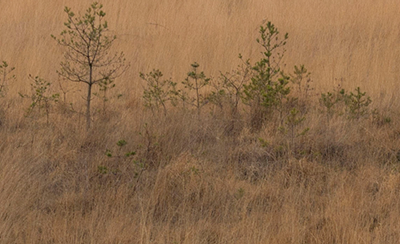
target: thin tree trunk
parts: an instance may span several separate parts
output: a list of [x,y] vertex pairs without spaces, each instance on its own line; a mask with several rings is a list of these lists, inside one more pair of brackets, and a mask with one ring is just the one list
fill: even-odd
[[87,128],[85,129],[89,130],[91,123],[90,108],[91,98],[91,94],[92,84],[89,84],[88,89],[87,100],[86,117],[86,126]]
[[91,64],[89,67],[89,76],[88,89],[87,100],[86,117],[86,129],[88,130],[90,129],[91,121],[90,111],[91,95],[91,91],[93,83],[92,82],[92,76],[93,68]]

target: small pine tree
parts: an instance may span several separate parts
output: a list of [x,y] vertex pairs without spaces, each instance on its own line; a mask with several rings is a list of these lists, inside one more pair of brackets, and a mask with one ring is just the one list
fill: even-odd
[[176,88],[176,84],[170,79],[162,79],[163,73],[159,70],[154,70],[147,74],[140,73],[140,78],[146,81],[146,86],[143,93],[144,105],[148,108],[154,113],[155,111],[159,112],[161,107],[163,110],[165,116],[167,112],[167,101],[171,101],[174,106],[176,103],[176,97],[175,95],[177,91]]
[[[199,116],[200,114],[201,109],[207,102],[206,96],[204,96],[201,92],[202,89],[209,84],[210,78],[207,78],[204,72],[198,72],[197,70],[199,66],[199,64],[195,62],[195,63],[191,64],[192,68],[192,71],[187,74],[187,77],[182,83],[187,91],[186,93],[182,93],[182,100],[183,100],[190,105],[195,107],[198,113]],[[188,94],[192,91],[196,92],[194,97],[193,97]]]
[[104,6],[95,1],[86,11],[84,15],[76,16],[74,12],[69,8],[65,7],[64,11],[67,15],[67,22],[64,23],[66,29],[62,31],[59,39],[52,35],[53,39],[61,46],[66,48],[64,55],[64,60],[61,64],[61,68],[57,73],[62,77],[72,82],[85,83],[88,89],[86,99],[86,128],[89,129],[91,124],[91,113],[92,87],[96,84],[105,84],[121,75],[126,69],[125,60],[123,52],[120,53],[110,54],[112,45],[116,39],[116,35],[109,35],[108,22],[103,20],[106,14],[102,9]]
[[253,131],[259,131],[263,125],[267,115],[269,113],[274,109],[278,109],[280,112],[280,117],[282,117],[282,112],[281,107],[283,100],[290,92],[288,85],[290,77],[284,74],[280,67],[285,51],[284,47],[288,38],[287,32],[280,40],[278,29],[269,21],[265,26],[261,26],[259,31],[261,38],[256,40],[263,49],[262,53],[263,57],[252,67],[253,75],[249,84],[244,85],[243,98],[243,102],[251,107],[251,126]]

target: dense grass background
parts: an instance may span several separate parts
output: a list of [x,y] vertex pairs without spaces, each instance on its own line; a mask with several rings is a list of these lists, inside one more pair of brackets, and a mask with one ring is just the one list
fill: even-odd
[[[229,71],[239,63],[237,57],[240,52],[247,58],[258,59],[260,50],[254,41],[258,34],[258,27],[266,20],[271,21],[283,31],[290,34],[286,59],[288,67],[298,64],[305,64],[313,74],[317,86],[323,88],[331,88],[334,83],[343,80],[344,85],[361,85],[370,91],[379,92],[383,89],[394,90],[399,72],[400,48],[398,44],[400,18],[398,14],[398,2],[394,0],[378,1],[343,0],[327,2],[304,0],[294,2],[249,0],[245,1],[234,0],[230,1],[168,1],[159,2],[154,0],[129,2],[124,0],[104,2],[110,27],[119,37],[116,49],[125,52],[132,67],[120,80],[120,89],[127,87],[134,93],[140,87],[137,72],[146,72],[159,67],[166,75],[178,80],[184,79],[190,63],[196,61],[202,66],[207,74],[215,76],[220,71]],[[50,80],[58,80],[55,71],[61,58],[61,51],[49,36],[61,32],[65,19],[64,6],[69,6],[77,12],[85,10],[92,1],[27,1],[18,0],[3,3],[2,8],[6,10],[0,17],[2,24],[0,28],[2,48],[1,58],[18,67],[19,80],[13,89],[27,89],[27,74],[38,75]]]
[[[396,95],[400,60],[399,2],[395,1],[327,1],[301,0],[296,2],[251,0],[213,1],[116,1],[104,2],[110,27],[119,38],[114,49],[125,52],[131,67],[116,83],[115,94],[122,93],[122,99],[111,99],[106,113],[101,113],[101,100],[94,100],[93,128],[86,134],[82,110],[84,86],[70,85],[66,103],[72,102],[76,111],[72,113],[63,102],[54,107],[47,125],[45,117],[35,114],[25,116],[29,101],[18,97],[18,92],[30,93],[28,74],[39,75],[53,83],[52,92],[59,92],[56,72],[63,53],[50,37],[63,29],[65,4],[82,13],[91,1],[28,1],[17,0],[3,3],[0,28],[1,58],[16,67],[17,81],[8,84],[9,92],[0,102],[0,243],[399,243],[400,191],[399,157],[400,115],[399,101]],[[205,106],[200,120],[194,113],[171,108],[167,116],[154,115],[142,107],[142,82],[137,74],[159,68],[175,81],[182,81],[190,69],[190,63],[197,61],[208,75],[216,77],[220,71],[229,71],[239,64],[238,53],[255,61],[259,59],[261,50],[254,40],[258,37],[258,27],[269,19],[283,32],[289,32],[285,69],[291,71],[294,64],[304,64],[312,73],[314,95],[308,100],[302,100],[309,111],[302,126],[311,128],[307,135],[296,139],[295,150],[302,153],[288,153],[281,148],[292,140],[278,131],[275,114],[260,132],[250,133],[247,106],[240,106],[240,118],[231,118],[227,111],[220,111],[211,105]],[[376,108],[380,116],[371,116],[355,121],[342,116],[334,117],[328,125],[318,103],[318,93],[333,89],[339,84],[348,90],[360,85],[372,98],[371,110]],[[226,133],[234,119],[236,133]],[[129,150],[137,154],[128,159],[123,156]],[[125,139],[128,143],[121,148],[115,143]],[[112,150],[113,158],[105,156],[106,150]],[[260,137],[269,144],[260,143]]]

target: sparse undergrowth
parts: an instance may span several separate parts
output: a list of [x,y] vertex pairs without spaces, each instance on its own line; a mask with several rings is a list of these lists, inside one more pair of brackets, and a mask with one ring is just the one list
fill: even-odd
[[[269,22],[260,28],[260,44],[262,58],[253,64],[241,57],[238,68],[217,78],[208,78],[196,62],[181,84],[165,78],[159,69],[139,76],[145,83],[142,105],[130,106],[127,100],[115,100],[107,105],[107,113],[89,117],[94,120],[88,130],[81,124],[88,118],[80,113],[65,114],[61,107],[53,106],[59,95],[47,93],[50,83],[38,77],[32,77],[31,114],[37,108],[39,115],[43,108],[47,117],[35,116],[36,124],[22,115],[23,99],[7,104],[13,108],[0,116],[8,119],[6,124],[0,123],[0,150],[1,154],[0,183],[0,242],[9,243],[399,243],[399,211],[400,155],[398,114],[372,108],[372,99],[359,87],[349,92],[342,88],[317,95],[313,92],[311,73],[302,65],[294,67],[293,74],[283,69],[282,60],[288,35],[281,37],[277,28]],[[103,79],[96,109],[106,111],[105,103],[112,92],[113,80]],[[1,103],[8,97],[0,97]]]

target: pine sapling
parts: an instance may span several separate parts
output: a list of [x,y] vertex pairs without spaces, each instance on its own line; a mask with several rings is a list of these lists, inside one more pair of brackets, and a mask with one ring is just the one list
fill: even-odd
[[170,79],[163,79],[163,73],[159,70],[154,70],[147,74],[140,73],[140,78],[147,82],[144,88],[143,96],[144,102],[145,107],[149,108],[153,113],[158,112],[162,109],[165,116],[167,113],[167,102],[170,101],[172,105],[176,105],[177,96],[180,92],[176,90],[176,84]]
[[264,123],[268,114],[269,114],[275,109],[280,112],[280,116],[282,119],[282,105],[283,101],[290,92],[290,88],[287,86],[290,78],[281,70],[281,62],[286,51],[284,47],[288,38],[287,32],[281,39],[279,30],[269,21],[265,26],[260,26],[260,37],[256,40],[262,48],[262,58],[251,67],[253,72],[250,83],[244,85],[243,98],[243,102],[251,107],[251,123],[252,131],[256,131],[260,130]]
[[[190,105],[195,107],[199,116],[200,116],[200,112],[202,107],[208,102],[206,98],[207,97],[203,95],[201,91],[203,88],[209,84],[210,78],[207,78],[204,72],[198,72],[197,70],[199,66],[199,64],[195,62],[195,63],[191,64],[192,68],[192,71],[187,74],[187,77],[182,83],[187,91],[186,96],[182,96],[183,99]],[[195,95],[194,97],[189,94],[193,91],[194,91]]]
[[43,79],[38,76],[33,77],[32,75],[29,75],[29,79],[32,81],[30,85],[32,90],[31,95],[22,95],[20,92],[20,96],[24,98],[26,97],[31,99],[31,103],[27,111],[28,114],[30,114],[36,110],[40,115],[43,110],[46,117],[47,124],[49,124],[49,120],[50,112],[53,103],[57,103],[59,99],[59,94],[57,93],[53,94],[49,94],[49,90],[51,83]]

